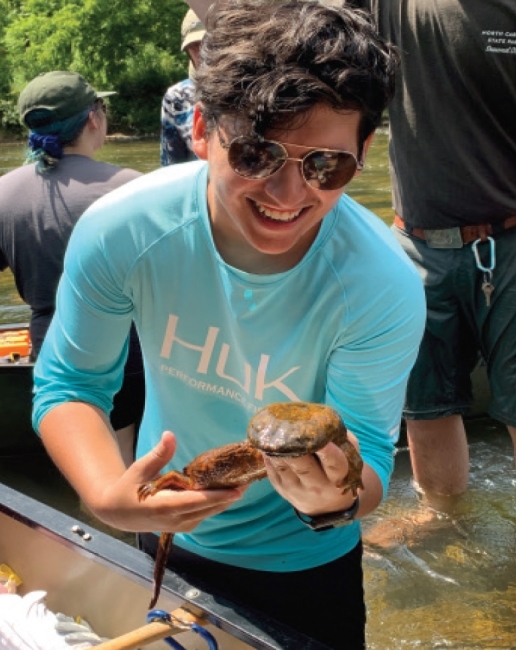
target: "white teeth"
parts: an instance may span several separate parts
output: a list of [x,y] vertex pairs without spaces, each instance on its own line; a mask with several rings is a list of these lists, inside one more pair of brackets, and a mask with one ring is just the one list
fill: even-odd
[[300,210],[293,212],[271,210],[266,208],[262,205],[255,203],[257,208],[261,214],[270,219],[279,221],[286,222],[293,220],[302,212]]

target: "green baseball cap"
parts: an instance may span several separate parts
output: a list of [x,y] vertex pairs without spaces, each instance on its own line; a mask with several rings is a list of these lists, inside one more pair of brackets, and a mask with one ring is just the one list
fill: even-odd
[[[79,74],[66,71],[55,71],[41,74],[32,80],[20,94],[18,102],[18,109],[21,119],[31,128],[30,112],[38,110],[37,124],[31,124],[35,127],[69,118],[79,113],[94,103],[97,99],[116,94],[115,91],[98,92]],[[42,122],[42,116],[39,111],[48,111],[48,116],[44,117]]]
[[193,10],[190,9],[186,14],[183,20],[181,30],[181,51],[184,51],[187,46],[193,43],[201,41],[206,31],[203,24]]

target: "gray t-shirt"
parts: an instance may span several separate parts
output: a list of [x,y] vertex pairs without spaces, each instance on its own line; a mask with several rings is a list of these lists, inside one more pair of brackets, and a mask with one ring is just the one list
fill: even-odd
[[371,9],[383,36],[398,46],[403,57],[395,97],[389,111],[391,132],[390,154],[394,207],[409,225],[426,228],[442,228],[487,222],[494,223],[516,214],[516,0],[354,0],[352,5]]
[[79,155],[64,155],[55,169],[42,174],[36,171],[36,165],[32,164],[18,168],[0,178],[0,271],[11,267],[19,294],[32,310],[31,329],[34,351],[38,353],[54,311],[56,290],[63,268],[63,259],[71,232],[80,216],[95,200],[142,174],[134,170],[122,168]]

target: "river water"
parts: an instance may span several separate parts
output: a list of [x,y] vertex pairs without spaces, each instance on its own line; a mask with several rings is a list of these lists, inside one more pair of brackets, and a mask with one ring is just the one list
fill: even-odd
[[[368,608],[368,650],[385,650],[450,648],[455,650],[516,649],[516,478],[509,436],[499,424],[487,419],[475,419],[468,422],[471,457],[470,485],[467,494],[445,510],[432,508],[413,490],[408,452],[402,443],[398,448],[395,470],[388,497],[379,509],[363,522],[365,555],[364,562],[366,599]],[[1,481],[90,524],[89,515],[82,510],[73,492],[51,466],[41,460],[9,458],[0,461]],[[392,219],[387,159],[387,134],[379,131],[370,150],[366,170],[349,186],[349,193],[389,223]],[[158,167],[158,142],[144,140],[135,142],[109,141],[99,153],[99,159],[148,172]],[[0,322],[25,322],[28,318],[28,309],[17,296],[10,272],[0,273]],[[23,145],[0,145],[0,175],[23,162]],[[343,626],[343,650],[346,646],[346,632]],[[312,595],[307,594],[307,616]]]

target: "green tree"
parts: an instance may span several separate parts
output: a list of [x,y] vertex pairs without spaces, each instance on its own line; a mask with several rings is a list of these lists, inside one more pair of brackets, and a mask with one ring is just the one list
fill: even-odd
[[9,92],[11,83],[11,74],[10,59],[8,51],[4,43],[4,35],[7,25],[9,24],[10,8],[8,0],[0,0],[0,94],[3,98],[3,95]]
[[12,80],[12,70],[10,57],[8,49],[4,41],[5,31],[10,22],[12,13],[14,9],[13,3],[8,0],[0,0],[0,125],[5,128],[16,126],[18,122],[16,111],[14,110],[13,99],[10,95]]
[[112,118],[117,127],[138,132],[158,131],[160,100],[167,86],[187,75],[187,59],[180,51],[180,24],[189,6],[182,0],[55,0],[17,0],[15,8],[10,0],[0,0],[0,9],[6,4],[12,6],[12,11],[4,23],[0,22],[0,46],[9,51],[10,71],[9,82],[15,97],[27,82],[39,73],[59,69],[72,70],[83,74],[95,87],[115,90],[119,93],[111,100]]

